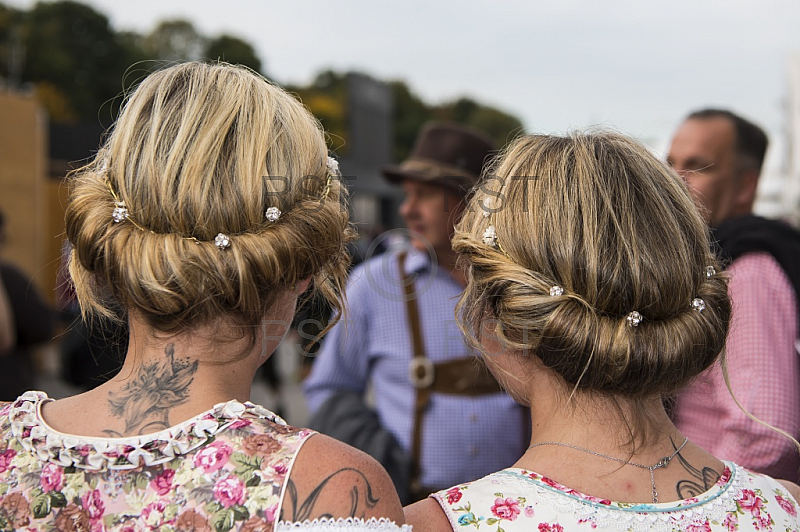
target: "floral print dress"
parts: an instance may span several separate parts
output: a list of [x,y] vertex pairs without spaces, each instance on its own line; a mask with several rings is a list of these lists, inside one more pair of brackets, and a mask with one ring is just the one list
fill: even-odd
[[432,495],[442,507],[454,531],[515,532],[519,531],[550,532],[591,531],[687,531],[691,532],[734,531],[799,531],[797,502],[780,483],[769,477],[751,472],[726,461],[726,468],[715,486],[696,497],[676,502],[649,504],[613,502],[581,493],[533,472],[516,468],[505,469],[473,482],[456,486]]
[[98,438],[70,436],[53,430],[44,423],[40,414],[41,405],[50,399],[43,392],[27,392],[13,403],[4,404],[0,410],[0,530],[79,532],[200,531],[271,531],[279,516],[284,487],[297,453],[312,431],[287,426],[283,420],[260,406],[236,401],[220,404],[208,411],[178,425],[154,434],[130,438]]

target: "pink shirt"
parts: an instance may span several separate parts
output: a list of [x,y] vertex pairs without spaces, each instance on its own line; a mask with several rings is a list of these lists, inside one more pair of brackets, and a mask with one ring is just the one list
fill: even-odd
[[[798,306],[793,288],[787,276],[774,258],[766,252],[746,254],[733,262],[727,271],[731,278],[729,290],[733,305],[732,323],[727,342],[726,356],[731,387],[736,397],[746,410],[761,420],[785,431],[800,440],[800,363],[795,342],[798,336]],[[695,382],[679,395],[675,412],[676,426],[691,440],[718,458],[733,461],[745,467],[774,477],[797,481],[800,477],[800,454],[789,439],[750,419],[739,409],[728,391],[718,362],[697,378]]]

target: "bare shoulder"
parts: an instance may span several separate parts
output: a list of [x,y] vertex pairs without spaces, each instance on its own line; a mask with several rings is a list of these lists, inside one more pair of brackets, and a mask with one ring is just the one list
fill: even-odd
[[280,517],[284,521],[299,522],[321,518],[341,518],[354,517],[368,519],[372,517],[390,519],[399,525],[405,523],[402,508],[396,491],[388,474],[378,462],[363,452],[322,434],[316,434],[308,439],[299,452],[288,480]]
[[790,481],[786,480],[782,480],[778,479],[778,482],[782,484],[789,492],[793,496],[796,501],[800,502],[800,486]]
[[436,500],[432,498],[427,498],[404,508],[405,517],[408,524],[412,525],[414,532],[439,532],[452,529],[451,525],[446,515]]

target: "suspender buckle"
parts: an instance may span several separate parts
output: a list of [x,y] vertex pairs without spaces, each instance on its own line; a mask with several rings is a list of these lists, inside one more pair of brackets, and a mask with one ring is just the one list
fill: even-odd
[[433,364],[428,358],[416,357],[409,362],[409,369],[410,379],[413,386],[418,389],[430,388],[433,385],[435,377],[435,369]]

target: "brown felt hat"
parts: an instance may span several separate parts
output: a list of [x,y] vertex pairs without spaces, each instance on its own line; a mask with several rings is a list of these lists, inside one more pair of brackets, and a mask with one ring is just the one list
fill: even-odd
[[382,168],[383,175],[391,182],[397,183],[407,180],[411,180],[442,185],[465,193],[477,183],[484,165],[495,152],[496,147],[491,139],[482,133],[470,127],[461,124],[449,122],[430,122],[425,124],[418,135],[414,146],[408,158],[398,165],[390,165]]

